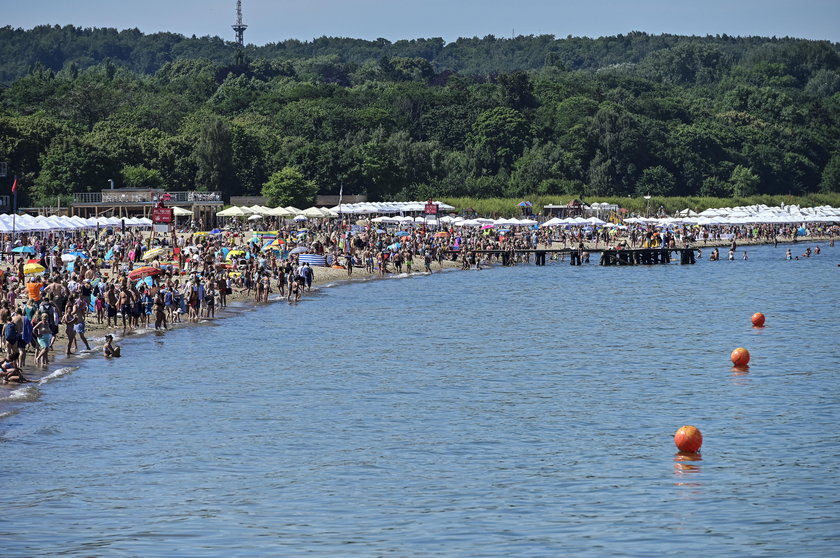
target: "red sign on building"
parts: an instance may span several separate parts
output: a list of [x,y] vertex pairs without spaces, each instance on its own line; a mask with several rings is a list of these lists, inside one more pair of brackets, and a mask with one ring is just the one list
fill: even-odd
[[430,201],[425,204],[425,206],[424,213],[428,215],[436,215],[438,212],[439,207],[438,204],[433,203]]
[[152,214],[151,219],[153,223],[157,224],[172,223],[174,220],[174,213],[172,208],[152,208]]

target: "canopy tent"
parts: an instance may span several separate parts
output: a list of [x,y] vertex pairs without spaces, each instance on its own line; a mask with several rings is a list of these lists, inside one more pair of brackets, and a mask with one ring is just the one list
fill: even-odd
[[276,208],[271,208],[268,213],[269,216],[282,217],[293,217],[294,215],[281,206]]
[[301,214],[309,218],[322,218],[331,217],[331,214],[322,210],[322,209],[314,206],[302,211]]
[[[419,213],[424,211],[426,202],[412,201],[414,202],[364,202],[349,204],[345,204],[333,206],[330,210],[338,214],[352,214],[356,215],[377,214],[412,213]],[[441,211],[452,211],[455,207],[439,201],[433,201]]]
[[217,217],[246,217],[251,215],[254,213],[249,209],[236,206],[231,207],[226,209],[218,212],[216,214]]

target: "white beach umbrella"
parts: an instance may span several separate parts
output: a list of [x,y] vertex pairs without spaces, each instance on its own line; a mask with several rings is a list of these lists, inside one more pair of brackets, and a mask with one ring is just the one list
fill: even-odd
[[241,207],[235,206],[231,207],[223,210],[216,213],[216,217],[243,217],[251,214],[250,212],[246,213]]

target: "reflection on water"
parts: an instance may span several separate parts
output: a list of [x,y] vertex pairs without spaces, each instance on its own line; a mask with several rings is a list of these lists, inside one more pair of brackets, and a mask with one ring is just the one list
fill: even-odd
[[749,375],[750,370],[749,366],[733,366],[731,369],[731,380],[734,385],[741,386],[745,386],[749,385],[750,380]]
[[[16,398],[0,401],[0,460],[8,470],[26,473],[0,490],[2,555],[260,555],[537,556],[672,555],[699,548],[709,556],[826,556],[836,551],[838,489],[824,481],[840,475],[840,459],[826,459],[826,432],[833,432],[840,412],[839,320],[825,306],[840,299],[840,288],[829,252],[793,267],[771,248],[751,250],[750,260],[650,267],[603,268],[559,263],[378,281],[323,290],[295,304],[266,305],[218,323],[122,340],[122,359],[77,361],[39,385],[0,392]],[[698,424],[706,437],[703,455],[673,455],[672,432],[683,424]],[[756,361],[753,370],[727,370],[732,347],[747,346]],[[773,317],[773,325],[757,335],[749,319],[757,310]]]
[[[674,457],[674,471],[678,478],[688,475],[693,475],[701,472],[701,466],[697,463],[703,460],[699,453],[691,452],[677,452]],[[687,482],[681,481],[674,484],[678,486],[701,486],[700,482]]]

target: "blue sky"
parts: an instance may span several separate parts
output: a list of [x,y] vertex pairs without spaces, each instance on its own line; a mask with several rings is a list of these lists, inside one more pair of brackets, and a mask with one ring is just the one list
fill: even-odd
[[[392,40],[440,36],[449,42],[459,37],[543,34],[598,37],[637,30],[652,33],[787,36],[840,42],[840,0],[424,0],[243,0],[244,21],[249,26],[245,34],[246,42],[260,45],[292,38],[307,40],[324,35],[370,39],[381,37]],[[216,35],[232,41],[234,36],[230,27],[235,17],[235,0],[5,0],[1,9],[0,24],[27,29],[40,24],[71,24],[83,27],[139,28],[143,32],[170,31],[187,35]]]

